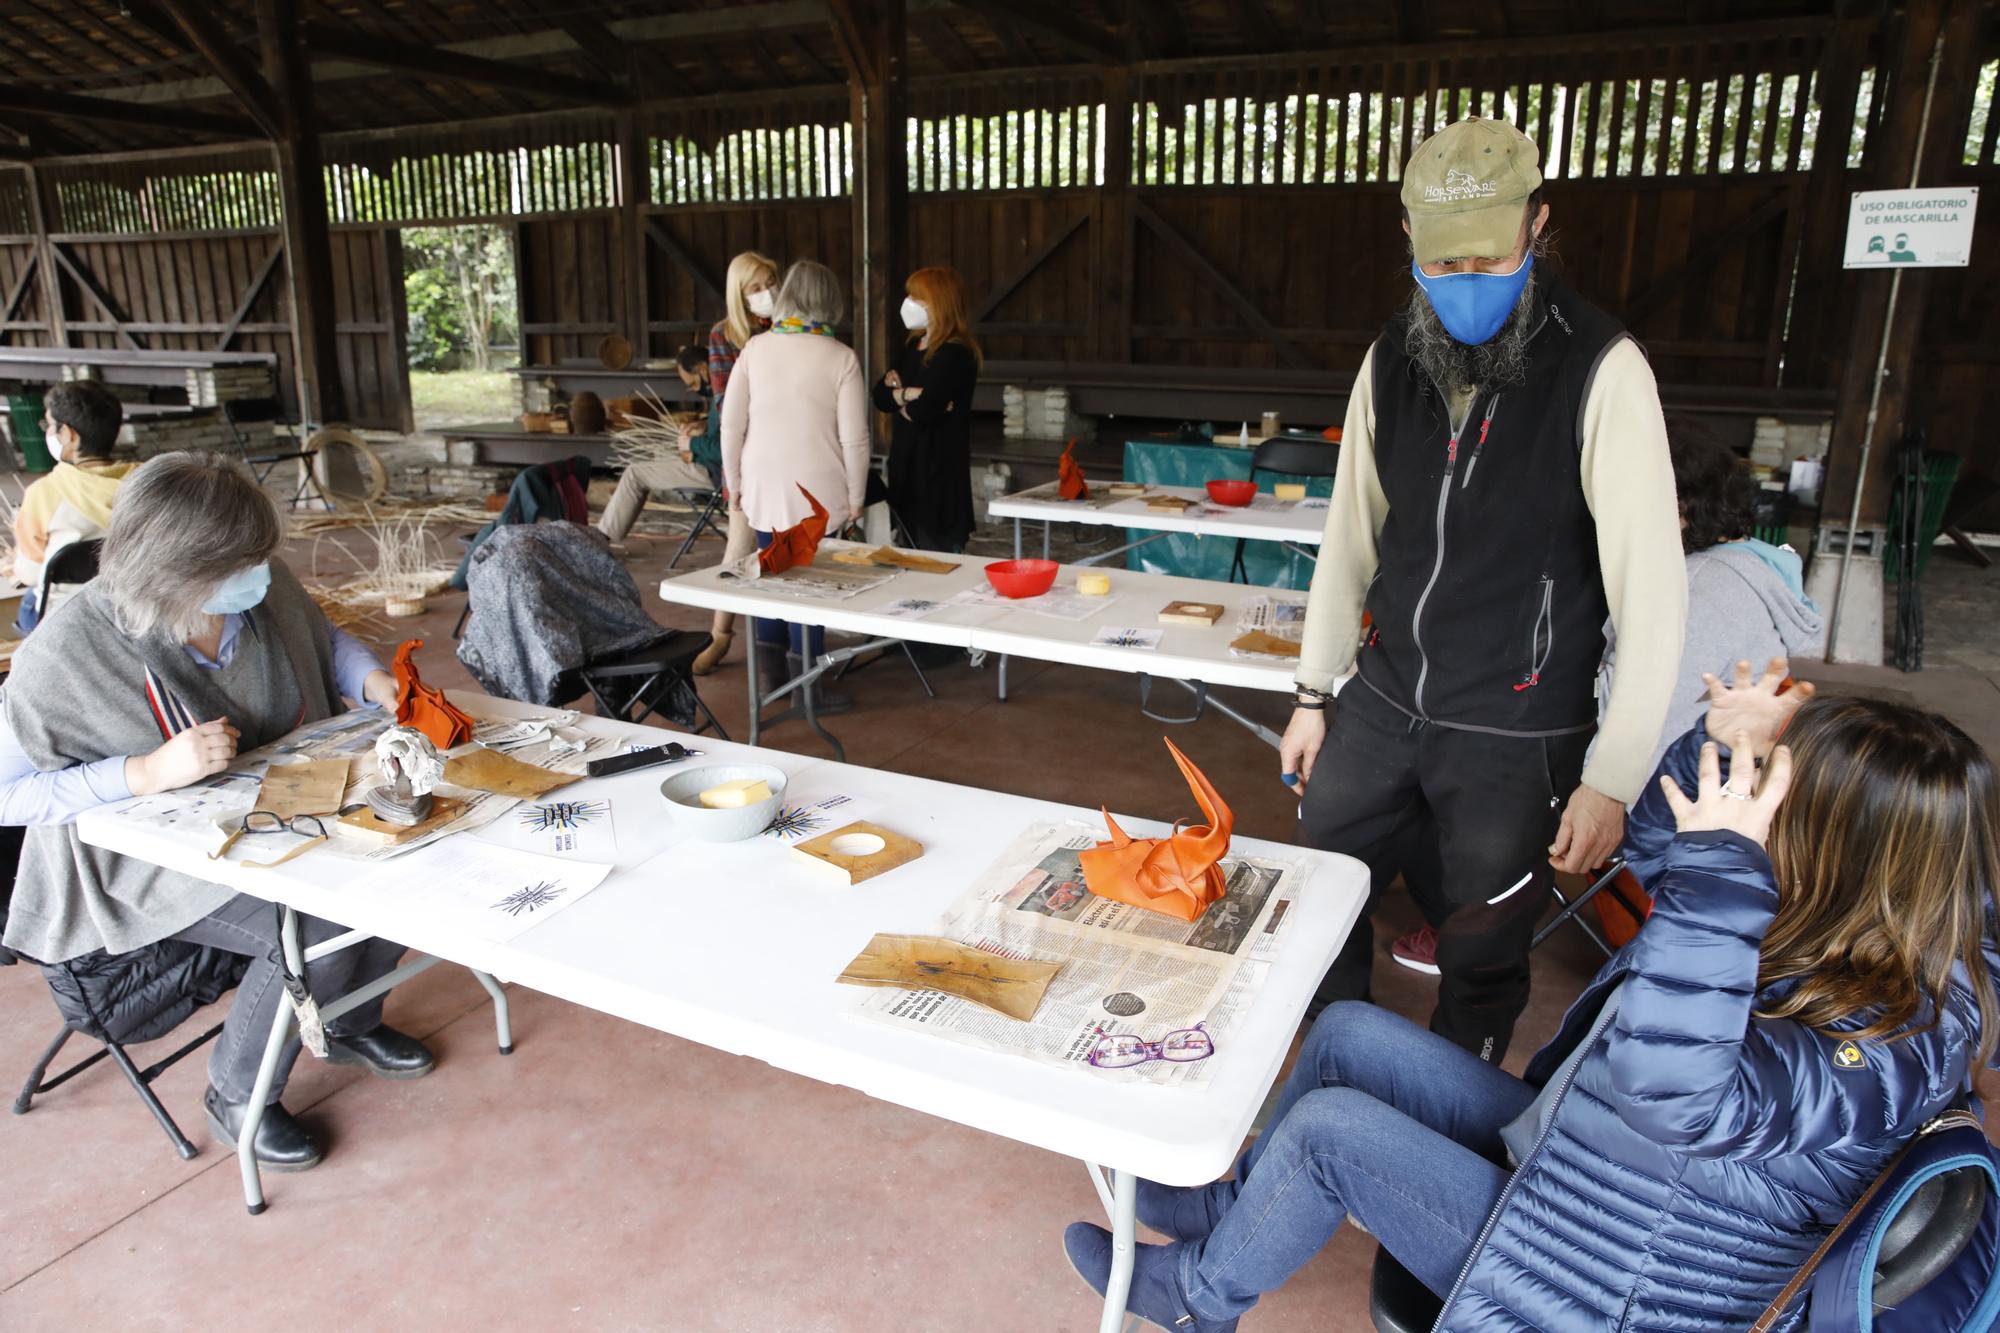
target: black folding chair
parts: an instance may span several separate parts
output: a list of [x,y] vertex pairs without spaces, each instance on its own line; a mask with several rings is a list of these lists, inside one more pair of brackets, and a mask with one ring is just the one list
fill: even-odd
[[[125,1049],[128,1034],[141,1041],[162,1034],[157,1016],[184,1004],[196,1009],[235,985],[247,961],[171,939],[130,954],[108,958],[101,954],[41,968],[64,1018],[61,1027],[35,1064],[11,1106],[15,1115],[27,1114],[37,1096],[51,1091],[108,1058],[116,1064],[184,1161],[196,1157],[197,1151],[150,1086],[159,1075],[216,1037],[222,1029],[218,1023],[142,1070]],[[0,825],[0,926],[4,926],[24,839],[24,828]],[[142,996],[155,1008],[152,1014],[123,1013],[119,1019],[99,1013],[91,998],[110,989],[135,1001]],[[79,1035],[97,1041],[101,1048],[51,1078],[48,1069],[73,1036]],[[123,970],[113,986],[87,984],[85,972]],[[174,971],[194,985],[199,994],[161,984]],[[30,961],[0,946],[0,967]]]
[[[227,401],[221,404],[221,409],[240,453],[260,484],[268,484],[270,477],[281,464],[295,461],[299,467],[299,479],[287,507],[295,508],[310,497],[316,499],[323,508],[330,511],[334,507],[321,488],[314,469],[318,451],[300,440],[283,416],[281,406],[275,398]],[[243,427],[271,423],[275,428],[271,448],[255,449]],[[281,425],[284,429],[281,436],[276,430]]]
[[97,576],[104,540],[99,537],[66,543],[51,552],[44,565],[41,582],[36,593],[37,624],[46,619],[52,610],[51,595],[58,590],[88,583]]
[[[1337,473],[1339,445],[1317,440],[1279,437],[1266,440],[1257,446],[1252,457],[1252,473],[1267,471],[1302,478],[1331,478]],[[1229,581],[1248,581],[1245,557],[1247,539],[1239,538],[1236,545]]]
[[691,671],[693,660],[710,644],[711,636],[704,632],[676,631],[654,644],[594,660],[568,674],[574,681],[564,680],[572,695],[588,690],[597,704],[599,715],[638,725],[660,708],[676,690],[684,688],[703,721],[696,734],[712,729],[722,740],[730,740],[725,729],[693,685]]
[[717,518],[725,513],[727,501],[723,491],[718,487],[710,489],[680,488],[669,492],[679,501],[691,507],[696,513],[689,530],[667,566],[669,570],[676,568],[680,559],[684,557],[706,529],[725,535],[726,517]]

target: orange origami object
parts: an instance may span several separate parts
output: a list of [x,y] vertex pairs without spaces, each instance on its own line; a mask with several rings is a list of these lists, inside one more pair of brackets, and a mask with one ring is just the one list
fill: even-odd
[[811,514],[799,523],[773,535],[772,543],[758,554],[761,573],[775,575],[796,566],[806,566],[811,564],[828,525],[829,513],[802,484],[799,488],[811,506]]
[[1078,854],[1087,886],[1093,894],[1191,922],[1226,893],[1226,880],[1219,863],[1229,847],[1234,816],[1206,778],[1169,739],[1166,743],[1209,823],[1184,827],[1178,820],[1169,837],[1133,840],[1104,812],[1111,839]]
[[1073,437],[1068,442],[1058,464],[1060,497],[1065,500],[1084,499],[1089,495],[1084,472],[1074,457],[1076,441]]
[[422,646],[422,640],[411,639],[399,645],[392,664],[399,691],[394,715],[398,725],[413,728],[425,736],[441,751],[463,744],[471,735],[472,719],[447,701],[443,692],[423,684],[413,659],[413,652]]

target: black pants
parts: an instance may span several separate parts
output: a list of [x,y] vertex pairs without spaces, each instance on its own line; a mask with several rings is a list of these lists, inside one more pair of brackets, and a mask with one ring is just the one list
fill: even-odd
[[1547,850],[1559,826],[1561,809],[1579,780],[1590,734],[1543,738],[1506,737],[1449,728],[1409,718],[1357,678],[1340,693],[1303,802],[1297,841],[1309,847],[1353,855],[1371,868],[1369,906],[1319,988],[1316,1006],[1367,997],[1374,952],[1369,916],[1383,889],[1402,871],[1427,823],[1434,829],[1435,855],[1430,872],[1413,878],[1441,902],[1423,903],[1427,916],[1440,921],[1437,959],[1442,977],[1431,1029],[1489,1061],[1501,1060],[1529,994],[1529,947],[1536,923],[1548,900],[1553,874]]

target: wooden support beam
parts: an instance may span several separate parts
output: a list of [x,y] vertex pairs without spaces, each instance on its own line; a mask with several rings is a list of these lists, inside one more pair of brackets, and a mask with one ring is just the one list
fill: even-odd
[[1234,8],[1245,30],[1252,49],[1258,53],[1274,53],[1284,49],[1285,37],[1263,0],[1239,0]]
[[620,41],[599,20],[583,17],[564,19],[559,26],[578,46],[586,59],[607,81],[628,91],[635,91],[631,86],[638,81],[633,47]]
[[[258,73],[253,63],[245,58],[217,16],[217,8],[206,0],[158,0],[158,6],[183,35],[183,40],[205,59],[267,137],[277,138],[281,130],[277,101],[266,79]],[[152,0],[124,0],[136,13],[153,9]]]
[[[857,173],[852,198],[854,344],[869,377],[890,365],[901,324],[895,316],[908,272],[907,21],[905,0],[829,0],[833,31],[853,75],[849,87]],[[879,444],[885,435],[886,416],[873,414]]]
[[910,20],[911,31],[938,62],[950,73],[959,74],[977,72],[981,67],[981,63],[971,49],[941,15],[912,16]]
[[807,71],[808,81],[820,83],[840,82],[842,75],[827,65],[798,35],[782,31],[765,34],[758,40],[776,53],[790,56]]
[[[1822,522],[1845,527],[1857,486],[1861,488],[1860,524],[1865,528],[1886,522],[1899,442],[1908,428],[1921,422],[1922,414],[1913,398],[1927,300],[1938,272],[1911,268],[1898,274],[1878,270],[1840,274],[1861,292],[1848,328],[1847,350],[1839,379],[1822,503]],[[1981,52],[1978,37],[1984,6],[1979,0],[1907,0],[1893,35],[1887,69],[1887,101],[1879,127],[1873,134],[1860,187],[1872,189],[1909,189],[1913,175],[1920,185],[1944,185],[1958,164],[1964,138],[1960,107],[1969,105],[1978,81]],[[1866,476],[1860,470],[1862,442],[1867,434],[1877,365],[1887,324],[1887,353]],[[1922,120],[1933,59],[1938,63],[1927,129]],[[1891,325],[1888,290],[1901,277]]]
[[21,112],[60,119],[138,125],[241,138],[257,135],[257,126],[240,118],[172,107],[140,105],[114,99],[73,94],[19,84],[0,84],[0,110]]
[[92,149],[84,141],[31,113],[15,112],[7,117],[6,130],[17,137],[20,143],[6,146],[0,152],[13,160],[31,160],[38,157],[88,154]]
[[284,246],[281,238],[272,248],[252,277],[233,312],[220,330],[213,349],[218,352],[227,351],[249,313],[264,291],[284,254]]
[[[1151,0],[1151,3],[1133,3],[1128,10],[1134,40],[1144,58],[1174,59],[1187,55],[1190,48],[1187,26],[1178,0]],[[1309,8],[1316,0],[1306,0]]]
[[36,248],[36,269],[41,284],[46,321],[49,327],[51,345],[60,347],[68,345],[68,333],[60,278],[52,254],[53,246],[48,237],[42,182],[37,171],[31,166],[24,170],[26,192]]
[[[16,321],[16,314],[39,267],[40,256],[38,252],[31,252],[12,288],[6,296],[4,309],[0,309],[0,330],[9,330]],[[6,336],[5,331],[0,331],[0,339]]]
[[954,0],[959,7],[977,13],[997,29],[1010,27],[1031,32],[1050,41],[1071,55],[1093,62],[1116,63],[1124,58],[1117,36],[1077,16],[1074,10],[1048,0]]
[[61,245],[52,243],[49,248],[50,254],[63,271],[67,273],[80,289],[104,314],[112,322],[116,336],[132,350],[146,350],[144,345],[135,339],[125,327],[128,321],[125,314],[102,289],[91,275],[74,263]]
[[1105,110],[1104,153],[1104,183],[1092,199],[1096,282],[1093,288],[1093,323],[1097,360],[1123,365],[1132,359],[1132,300],[1134,291],[1132,247],[1134,224],[1131,166],[1133,98],[1131,70],[1113,66],[1102,71],[1102,99]]
[[277,100],[282,133],[274,142],[292,310],[293,338],[301,420],[311,426],[339,423],[347,417],[345,389],[338,364],[334,290],[323,159],[299,0],[255,0],[264,72]]
[[1722,231],[1710,234],[1679,264],[1626,304],[1618,317],[1629,329],[1678,296],[1695,294],[1691,281],[1704,274],[1751,236],[1785,214],[1790,200],[1790,190],[1781,187],[1775,194]]
[[650,200],[649,137],[644,119],[636,112],[626,108],[615,115],[615,130],[619,192],[617,214],[620,251],[624,273],[622,310],[626,337],[632,347],[635,360],[642,365],[650,356],[649,318],[650,314],[649,252],[644,211]]
[[[306,43],[314,53],[336,56],[358,64],[427,77],[534,94],[560,100],[605,104],[620,100],[620,93],[597,83],[502,60],[466,55],[443,48],[405,43],[319,21],[304,23]],[[188,0],[168,0],[172,3],[188,3]]]
[[701,260],[678,241],[657,218],[648,217],[645,222],[645,235],[655,244],[678,266],[685,271],[708,302],[717,307],[725,305],[725,295],[722,286]]
[[1275,348],[1281,360],[1299,368],[1320,369],[1297,343],[1280,330],[1235,284],[1173,226],[1150,207],[1143,198],[1134,196],[1132,205],[1137,221],[1154,233],[1181,262],[1205,280],[1235,309],[1251,329]]

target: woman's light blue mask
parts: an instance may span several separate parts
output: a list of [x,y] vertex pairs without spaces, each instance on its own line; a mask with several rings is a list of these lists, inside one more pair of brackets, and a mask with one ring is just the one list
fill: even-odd
[[244,612],[258,605],[265,597],[271,582],[271,574],[268,559],[231,575],[222,582],[202,605],[202,610],[208,614],[221,615]]
[[1534,255],[1528,254],[1514,272],[1500,274],[1461,272],[1434,277],[1426,275],[1413,260],[1411,270],[1447,332],[1456,340],[1467,345],[1483,345],[1500,331],[1517,305],[1531,273]]

